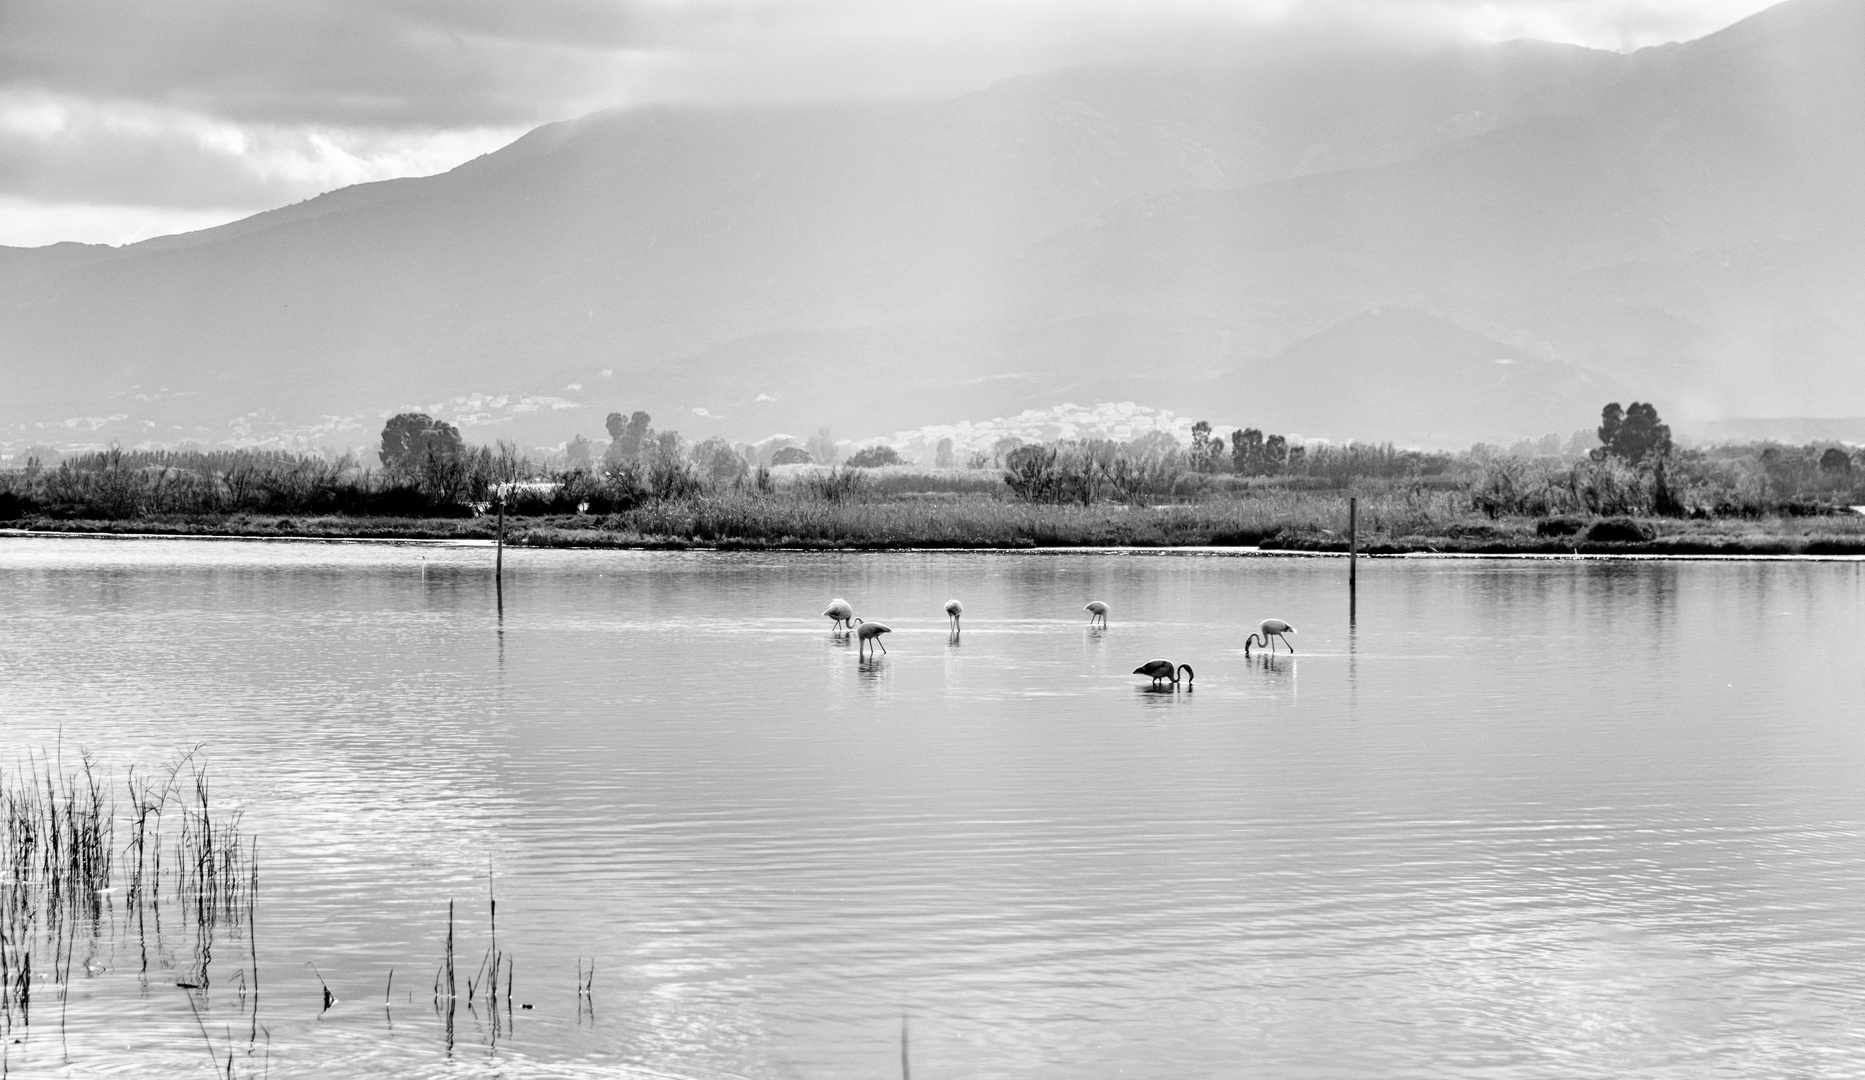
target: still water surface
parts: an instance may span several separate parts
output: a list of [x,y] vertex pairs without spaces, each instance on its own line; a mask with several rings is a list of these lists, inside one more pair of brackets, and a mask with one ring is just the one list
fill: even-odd
[[[904,1015],[914,1077],[1736,1077],[1865,1075],[1865,574],[1859,562],[1730,563],[1426,560],[1365,561],[1352,621],[1340,561],[1190,555],[509,553],[501,620],[484,548],[5,538],[0,540],[0,711],[9,770],[26,750],[89,751],[117,778],[197,746],[259,849],[257,1039],[249,1037],[245,945],[224,947],[210,990],[175,989],[195,940],[144,941],[120,918],[99,928],[62,1004],[49,985],[5,1052],[14,1075],[226,1073],[341,1076],[898,1077]],[[515,962],[510,1023],[462,1009],[450,1043],[431,999],[453,899],[463,980],[486,951],[488,873],[497,892],[499,945]],[[816,615],[834,595],[895,628],[873,664]],[[1295,624],[1297,656],[1244,658],[1247,629],[1272,614]],[[1191,693],[1151,693],[1130,669],[1159,655],[1197,668]],[[963,637],[948,637],[942,603],[965,601]],[[1110,628],[1089,630],[1082,603],[1110,603]],[[595,963],[590,997],[577,996],[578,970]]]

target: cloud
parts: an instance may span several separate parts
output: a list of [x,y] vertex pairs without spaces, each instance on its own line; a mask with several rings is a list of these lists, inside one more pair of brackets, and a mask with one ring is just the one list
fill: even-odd
[[540,105],[547,109],[576,97],[625,42],[619,31],[628,6],[596,0],[381,2],[374,0],[301,0],[291,3],[238,0],[165,0],[160,4],[125,5],[105,0],[9,0],[0,38],[0,65],[9,83],[104,100],[129,99],[160,103],[236,121],[364,126],[495,126],[534,122]]
[[[1702,35],[1767,5],[1761,0],[527,0],[170,0],[128,5],[114,0],[6,0],[0,20],[0,199],[46,207],[46,221],[89,226],[61,238],[112,241],[138,207],[166,221],[129,230],[189,228],[211,216],[254,212],[359,181],[438,172],[485,152],[537,124],[609,107],[655,102],[726,103],[957,94],[1012,75],[1090,62],[1229,55],[1270,33],[1321,42],[1356,33],[1491,41],[1526,35],[1606,48],[1630,48]],[[39,243],[49,232],[0,209],[0,243]]]
[[12,196],[56,203],[120,204],[133,201],[191,211],[207,208],[276,206],[314,193],[361,182],[440,171],[512,141],[523,127],[391,131],[334,127],[318,124],[247,123],[136,100],[95,101],[69,94],[0,90],[0,190]]
[[1370,0],[1355,6],[1366,9],[1370,18],[1373,10],[1410,9],[1410,16],[1474,41],[1491,42],[1526,38],[1624,51],[1701,37],[1773,5],[1779,0],[1538,0],[1534,2],[1499,2],[1495,0],[1399,0],[1390,4]]
[[137,100],[245,123],[439,129],[525,126],[612,105],[671,100],[758,100],[953,92],[1008,75],[1074,63],[1177,52],[1276,25],[1460,34],[1485,40],[1528,34],[1613,49],[1703,34],[1768,5],[1762,0],[764,0],[295,0],[181,0],[125,5],[116,0],[8,0],[0,29],[0,68],[7,84],[102,101]]

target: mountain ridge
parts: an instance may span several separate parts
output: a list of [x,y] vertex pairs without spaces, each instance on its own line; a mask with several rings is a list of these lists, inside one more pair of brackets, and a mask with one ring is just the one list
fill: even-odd
[[[1246,396],[1222,386],[1267,362],[1302,363],[1303,431],[1413,442],[1455,429],[1456,409],[1341,428],[1323,415],[1343,367],[1304,341],[1370,352],[1456,338],[1399,327],[1384,344],[1356,336],[1368,311],[1408,309],[1515,351],[1552,401],[1610,386],[1677,405],[1666,414],[1707,419],[1759,400],[1790,412],[1865,392],[1854,362],[1865,345],[1857,304],[1865,266],[1847,246],[1865,222],[1846,181],[1864,161],[1865,57],[1847,34],[1863,7],[1826,0],[1791,0],[1705,39],[1626,55],[1528,44],[1308,58],[1243,67],[1100,67],[1021,77],[946,101],[717,110],[667,106],[595,114],[545,126],[443,175],[348,188],[198,234],[43,259],[0,250],[0,364],[15,389],[0,401],[0,441],[28,440],[74,416],[117,416],[97,430],[128,441],[220,438],[236,418],[266,411],[363,442],[397,404],[468,396],[570,400],[573,407],[474,415],[475,434],[548,442],[598,430],[607,410],[646,407],[694,434],[754,439],[775,430],[901,430],[960,416],[1058,404],[1089,389],[1179,412]],[[1496,391],[1492,437],[1570,430],[1524,400]],[[1764,361],[1776,384],[1759,394],[1743,378]],[[1415,367],[1411,381],[1456,377]]]

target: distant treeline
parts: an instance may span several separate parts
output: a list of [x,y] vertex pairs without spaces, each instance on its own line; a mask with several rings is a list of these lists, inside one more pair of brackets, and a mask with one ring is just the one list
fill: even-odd
[[1597,447],[1575,462],[1508,455],[1475,455],[1479,464],[1469,485],[1473,507],[1492,517],[1577,514],[1685,517],[1747,517],[1824,514],[1865,502],[1865,451],[1831,444],[1796,447],[1768,444],[1693,449],[1677,448],[1653,406],[1636,402],[1624,410],[1616,402],[1603,408]]
[[[308,515],[395,516],[443,516],[471,514],[470,498],[488,487],[484,475],[437,474],[432,484],[362,467],[352,457],[334,461],[320,456],[256,450],[206,451],[126,451],[114,449],[70,457],[50,469],[33,462],[0,475],[0,518],[17,518],[34,514],[74,518],[119,519],[154,515],[252,513]],[[483,466],[486,455],[475,455],[474,465]]]
[[1036,502],[1092,504],[1104,500],[1138,503],[1151,499],[1192,497],[1243,492],[1270,483],[1283,488],[1339,488],[1359,479],[1444,478],[1457,466],[1455,455],[1396,449],[1392,445],[1291,446],[1282,435],[1265,436],[1255,428],[1237,431],[1230,442],[1211,436],[1208,424],[1194,426],[1192,444],[1187,448],[1164,432],[1151,432],[1131,441],[1097,440],[1063,441],[1017,445],[1003,454],[1004,483],[1011,495]]
[[1468,485],[1473,507],[1490,516],[1545,516],[1571,514],[1700,517],[1813,516],[1865,503],[1865,452],[1830,446],[1719,446],[1708,450],[1674,450],[1639,460],[1608,453],[1571,462],[1501,456],[1479,461]]
[[823,504],[970,497],[1055,505],[1191,503],[1313,491],[1428,491],[1483,517],[1811,515],[1865,502],[1865,453],[1839,446],[1757,444],[1696,450],[1677,448],[1651,405],[1605,408],[1595,445],[1585,450],[1552,437],[1505,450],[1481,445],[1457,454],[1361,444],[1304,446],[1248,427],[1223,438],[1200,422],[1188,446],[1157,430],[1128,441],[1089,439],[1026,444],[1006,439],[966,468],[918,468],[870,446],[839,467],[814,465],[754,466],[747,454],[718,438],[690,445],[676,432],[654,430],[646,412],[610,416],[610,445],[573,447],[566,467],[546,468],[508,443],[472,447],[453,426],[418,413],[401,414],[387,422],[375,463],[269,451],[102,451],[0,472],[0,521],[34,517],[109,520],[162,516],[258,514],[372,517],[464,517],[501,507],[514,515],[611,515],[723,496]]

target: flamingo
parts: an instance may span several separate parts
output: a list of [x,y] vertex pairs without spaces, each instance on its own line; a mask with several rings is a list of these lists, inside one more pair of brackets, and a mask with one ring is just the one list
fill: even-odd
[[960,630],[960,619],[963,609],[962,603],[955,599],[951,599],[946,602],[944,609],[949,616],[954,634]]
[[1091,614],[1090,625],[1095,625],[1097,621],[1104,628],[1106,627],[1109,608],[1106,603],[1099,601],[1092,601],[1083,608]]
[[[1174,664],[1168,659],[1153,659],[1135,669],[1133,673],[1150,677],[1156,689],[1162,680],[1168,680],[1176,686],[1181,680],[1175,672]],[[1186,690],[1191,689],[1194,675],[1193,669],[1189,665],[1181,664],[1176,667],[1176,672],[1182,672]]]
[[870,652],[869,643],[880,647],[882,654],[886,653],[885,645],[879,640],[881,635],[892,632],[891,628],[885,624],[856,619],[856,633],[858,640],[858,657]]
[[832,630],[844,630],[850,627],[854,618],[852,607],[844,598],[834,598],[822,615],[832,619]]
[[1273,618],[1264,620],[1260,625],[1259,632],[1251,635],[1246,639],[1245,650],[1246,657],[1248,657],[1253,644],[1259,647],[1270,647],[1274,651],[1273,639],[1281,639],[1282,643],[1289,646],[1292,655],[1295,651],[1283,634],[1295,632],[1295,628],[1283,620]]

